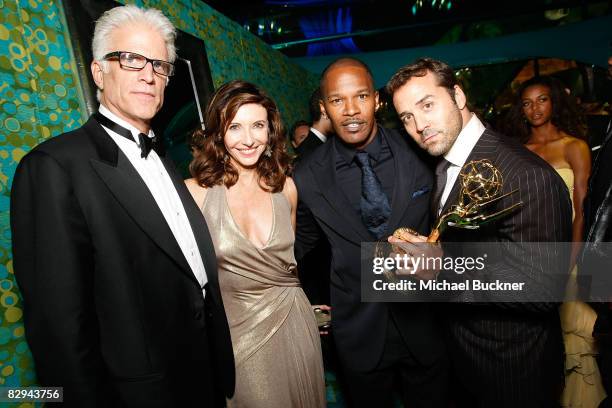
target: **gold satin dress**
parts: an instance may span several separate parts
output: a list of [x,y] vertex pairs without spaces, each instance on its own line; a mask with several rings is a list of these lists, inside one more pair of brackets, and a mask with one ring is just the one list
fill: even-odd
[[[577,269],[575,266],[570,274],[567,287],[567,296],[569,300],[563,303],[560,309],[560,313],[565,349],[565,386],[561,400],[561,406],[569,408],[597,408],[600,403],[606,396],[601,380],[601,376],[595,358],[597,351],[592,333],[597,314],[589,305],[581,301],[574,300],[577,294]],[[574,172],[568,168],[555,168],[566,184],[570,192],[570,197],[573,203]]]
[[326,407],[324,375],[319,334],[312,308],[299,283],[294,254],[294,233],[291,223],[290,204],[282,193],[271,194],[273,213],[273,225],[268,241],[263,248],[256,247],[242,232],[234,221],[228,205],[225,186],[220,185],[208,189],[202,210],[213,240],[217,258],[219,282],[231,333],[236,369],[236,385],[234,397],[227,401],[228,407],[255,408]]

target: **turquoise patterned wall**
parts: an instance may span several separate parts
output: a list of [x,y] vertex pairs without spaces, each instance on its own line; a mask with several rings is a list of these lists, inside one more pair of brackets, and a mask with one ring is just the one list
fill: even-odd
[[[25,341],[20,298],[14,281],[10,248],[9,207],[10,188],[17,163],[30,149],[44,139],[78,127],[86,119],[85,106],[81,94],[60,0],[0,0],[0,386],[27,386],[35,383],[32,359]],[[307,98],[317,84],[316,77],[299,67],[230,20],[199,1],[136,1],[130,3],[162,9],[179,28],[204,40],[215,87],[228,80],[240,78],[259,84],[277,101],[286,125],[307,116]],[[14,406],[29,407],[34,405],[25,403]]]
[[[27,386],[35,383],[32,359],[25,341],[20,299],[13,276],[10,246],[9,211],[9,196],[14,170],[21,157],[35,145],[44,139],[76,127],[82,122],[82,104],[77,91],[78,87],[61,12],[57,3],[50,1],[12,1],[0,0],[0,386]],[[17,406],[27,407],[34,405],[25,403]]]

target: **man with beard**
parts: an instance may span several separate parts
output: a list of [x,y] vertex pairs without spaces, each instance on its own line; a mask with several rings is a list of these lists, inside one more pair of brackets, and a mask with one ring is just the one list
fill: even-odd
[[[473,160],[487,159],[501,172],[504,182],[503,193],[517,190],[500,201],[491,211],[495,212],[521,202],[520,206],[497,222],[477,230],[449,229],[443,237],[446,242],[498,242],[501,253],[494,265],[484,269],[482,276],[487,279],[527,283],[536,295],[547,287],[549,273],[567,273],[567,258],[560,253],[550,253],[550,247],[517,244],[523,242],[571,242],[571,208],[568,192],[562,180],[547,163],[518,143],[486,128],[468,108],[466,95],[458,84],[452,69],[443,62],[424,58],[400,69],[389,81],[387,88],[404,127],[421,148],[440,159],[436,172],[432,205],[437,214],[447,211],[457,200],[459,189],[458,175],[464,164]],[[458,407],[547,407],[557,405],[563,379],[563,349],[557,302],[542,303],[497,302],[499,294],[488,294],[487,303],[469,303],[470,292],[460,294],[465,302],[446,309],[449,351],[454,372],[453,384],[459,389],[454,395]],[[424,236],[404,237],[415,243],[426,241]]]
[[401,225],[412,225],[423,233],[428,224],[428,207],[432,178],[429,170],[408,144],[407,139],[394,131],[380,127],[374,120],[378,97],[371,73],[366,65],[355,59],[341,58],[324,69],[321,80],[321,112],[328,116],[337,136],[315,150],[300,163],[294,175],[299,197],[296,240],[296,259],[300,259],[312,249],[324,235],[331,247],[330,289],[332,312],[332,326],[350,407],[392,407],[394,383],[400,384],[405,405],[413,407],[446,407],[446,368],[445,351],[429,304],[362,303],[360,280],[360,243],[384,238]]

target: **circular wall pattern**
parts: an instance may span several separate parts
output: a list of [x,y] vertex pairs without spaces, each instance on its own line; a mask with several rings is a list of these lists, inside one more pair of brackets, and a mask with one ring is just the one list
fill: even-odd
[[[60,2],[36,0],[0,0],[0,108],[0,218],[0,386],[26,386],[34,384],[36,380],[32,360],[24,335],[22,303],[12,270],[9,218],[9,195],[14,171],[20,159],[43,138],[59,134],[81,125],[81,113],[84,109],[74,88],[76,74],[72,69],[69,48],[65,41],[66,29],[60,22]],[[35,405],[24,403],[23,407]]]

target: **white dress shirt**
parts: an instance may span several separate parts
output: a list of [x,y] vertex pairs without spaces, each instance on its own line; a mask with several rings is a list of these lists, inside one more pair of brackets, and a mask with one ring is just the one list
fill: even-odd
[[485,127],[473,112],[472,116],[466,125],[461,131],[451,148],[443,157],[450,162],[447,172],[447,177],[445,187],[442,194],[438,211],[438,215],[444,206],[462,168],[477,142],[485,130]]
[[[146,158],[141,158],[141,150],[138,143],[139,130],[111,112],[101,104],[98,112],[131,131],[134,141],[128,139],[107,128],[103,127],[130,161],[145,183],[155,200],[188,263],[199,283],[204,294],[204,286],[207,281],[207,276],[198,246],[182,202],[170,177],[157,153],[153,149]],[[148,136],[154,138],[154,132],[150,130]]]
[[325,135],[316,129],[312,127],[310,127],[310,131],[313,133],[324,143],[326,142],[327,138]]

